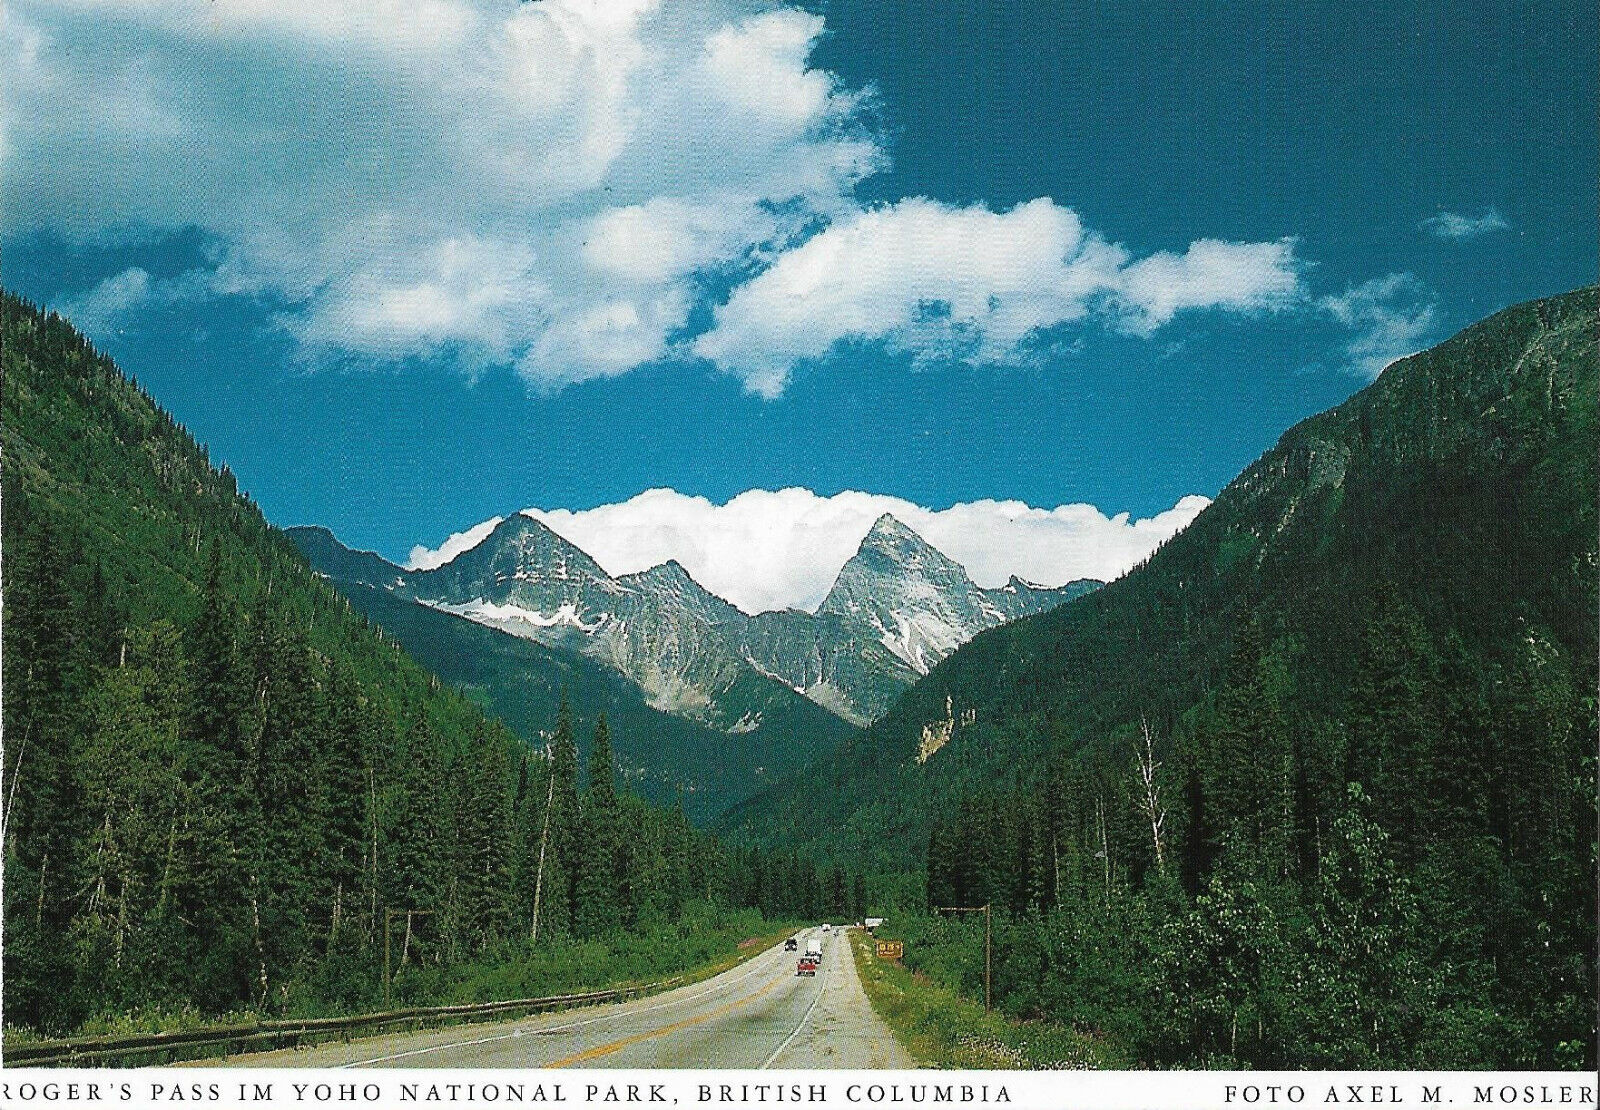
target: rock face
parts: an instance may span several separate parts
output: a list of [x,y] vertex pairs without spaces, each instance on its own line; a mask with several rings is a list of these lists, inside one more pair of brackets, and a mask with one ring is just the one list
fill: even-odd
[[1048,589],[1014,579],[1002,588],[984,589],[974,584],[961,567],[887,513],[875,523],[815,614],[794,610],[748,615],[703,588],[675,560],[636,574],[611,577],[587,554],[535,519],[517,514],[505,520],[480,544],[433,570],[407,572],[370,554],[348,552],[321,528],[291,531],[324,574],[383,588],[418,602],[541,643],[577,650],[612,666],[640,686],[653,706],[734,734],[755,729],[771,708],[775,683],[858,725],[881,716],[903,690],[978,632],[1061,603],[1100,584],[1088,580]]
[[1014,580],[996,590],[977,587],[960,566],[890,514],[878,518],[814,615],[793,611],[752,617],[740,645],[745,656],[822,704],[859,723],[879,718],[902,691],[977,633],[1018,617],[1049,609],[1100,584],[1090,579],[1051,589]]
[[[1432,645],[1448,645],[1458,676],[1494,675],[1513,654],[1559,644],[1574,673],[1593,674],[1596,657],[1596,474],[1600,296],[1593,288],[1504,310],[1427,351],[1400,360],[1344,403],[1299,423],[1230,483],[1194,521],[1141,565],[1082,601],[1003,627],[969,642],[804,781],[781,784],[736,808],[717,830],[734,842],[763,843],[888,870],[919,865],[933,818],[989,790],[1022,790],[1065,758],[1126,760],[1129,744],[1157,704],[1178,716],[1212,698],[1241,636],[1253,628],[1283,652],[1285,713],[1302,713],[1303,729],[1341,730],[1371,614],[1396,599],[1419,615]],[[1478,677],[1461,677],[1462,690],[1477,691]]]

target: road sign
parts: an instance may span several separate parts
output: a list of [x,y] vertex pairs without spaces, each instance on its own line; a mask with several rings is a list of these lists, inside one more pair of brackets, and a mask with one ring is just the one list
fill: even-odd
[[904,946],[902,941],[877,941],[875,946],[877,958],[899,961],[903,956]]

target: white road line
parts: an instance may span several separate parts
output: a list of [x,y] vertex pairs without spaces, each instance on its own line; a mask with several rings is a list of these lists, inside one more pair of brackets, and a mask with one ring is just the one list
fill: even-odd
[[[456,1048],[468,1047],[526,1036],[539,1036],[568,1031],[601,1022],[615,1020],[618,1015],[613,1014],[524,1033],[520,1027],[510,1032],[475,1039],[445,1043],[338,1065],[342,1069],[361,1067]],[[673,1007],[714,994],[760,971],[761,957],[757,957],[743,974],[723,981],[721,976],[712,981],[718,985],[694,995],[689,995],[666,1002],[629,1011],[627,1017]]]
[[828,977],[832,974],[832,968],[835,961],[830,960],[819,983],[817,992],[811,1004],[794,1030],[762,1064],[759,1070],[767,1070],[773,1063],[796,1038],[805,1027],[818,1003],[823,995]]

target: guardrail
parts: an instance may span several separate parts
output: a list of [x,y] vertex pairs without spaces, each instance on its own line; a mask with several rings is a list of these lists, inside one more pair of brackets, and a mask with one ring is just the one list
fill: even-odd
[[0,1046],[0,1058],[6,1066],[131,1066],[168,1063],[194,1058],[195,1050],[208,1049],[207,1055],[224,1055],[287,1048],[334,1038],[349,1040],[359,1033],[379,1033],[397,1026],[414,1028],[480,1020],[520,1012],[541,1012],[585,1005],[624,1001],[670,988],[685,981],[681,976],[650,984],[552,997],[405,1009],[348,1017],[276,1020],[165,1033],[59,1039]]

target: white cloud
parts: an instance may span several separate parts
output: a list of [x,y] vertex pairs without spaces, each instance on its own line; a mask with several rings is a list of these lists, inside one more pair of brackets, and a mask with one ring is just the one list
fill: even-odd
[[[0,36],[0,197],[12,235],[43,229],[87,240],[130,228],[149,235],[198,227],[215,247],[215,267],[189,294],[256,293],[276,298],[307,362],[448,356],[467,370],[513,364],[534,385],[551,388],[697,352],[767,397],[780,393],[796,361],[824,355],[838,339],[882,340],[925,358],[1015,362],[1042,333],[1099,312],[1112,327],[1146,334],[1188,309],[1271,310],[1297,301],[1301,287],[1293,242],[1229,243],[1207,239],[1138,259],[1046,198],[1000,213],[915,199],[864,212],[854,198],[855,185],[888,163],[882,140],[867,122],[870,95],[808,61],[824,26],[821,16],[756,0],[661,5],[657,0],[344,0],[144,0],[12,0]],[[701,296],[704,273],[754,273],[715,314],[715,327],[690,346],[676,346]]]
[[429,570],[448,563],[458,555],[477,546],[503,521],[503,517],[496,516],[463,531],[453,534],[435,550],[422,545],[413,546],[405,569],[414,570]]
[[144,268],[132,267],[107,278],[81,295],[59,306],[62,313],[72,319],[81,330],[96,335],[103,335],[116,330],[130,309],[147,301],[151,295],[151,277]]
[[1135,327],[1144,332],[1168,323],[1179,311],[1210,308],[1242,312],[1274,311],[1297,303],[1302,295],[1299,266],[1294,254],[1295,242],[1290,239],[1252,243],[1236,243],[1206,238],[1193,242],[1182,255],[1164,251],[1132,263],[1120,275],[1120,297],[1134,315]]
[[1511,225],[1497,209],[1491,207],[1479,215],[1473,216],[1451,211],[1442,211],[1421,221],[1419,226],[1430,234],[1441,239],[1460,240],[1475,238],[1495,231],[1508,230]]
[[1317,303],[1338,322],[1356,333],[1345,346],[1349,372],[1373,380],[1391,363],[1418,351],[1435,323],[1436,300],[1432,292],[1411,273],[1393,273],[1349,288],[1342,295],[1325,297]]
[[813,42],[823,31],[823,17],[789,10],[778,10],[750,18],[739,25],[722,28],[707,39],[704,60],[714,88],[737,114],[791,129],[797,135],[827,113],[829,99],[835,95],[834,83],[828,75],[805,67]]
[[107,278],[88,290],[55,306],[56,310],[73,321],[76,326],[90,335],[103,335],[119,330],[141,310],[211,296],[213,276],[205,271],[191,270],[169,279],[155,279],[142,267],[131,267]]
[[697,339],[694,350],[766,397],[781,393],[796,362],[823,357],[841,339],[883,340],[920,358],[949,358],[975,362],[1014,362],[1026,356],[1025,346],[1042,331],[1101,312],[1115,325],[1149,333],[1186,309],[1270,310],[1291,305],[1303,294],[1292,241],[1239,244],[1199,240],[1182,255],[1163,252],[1133,262],[1130,251],[1085,228],[1078,214],[1043,197],[998,213],[981,206],[954,207],[918,198],[853,214],[778,257],[772,266],[736,289],[716,313],[714,327]]
[[[721,505],[666,489],[652,489],[623,502],[580,511],[524,509],[591,555],[612,575],[634,573],[676,558],[704,587],[750,613],[789,607],[815,609],[878,515],[890,512],[964,567],[979,585],[995,588],[1013,576],[1051,587],[1079,578],[1114,579],[1143,559],[1195,517],[1210,502],[1197,494],[1181,498],[1173,508],[1139,521],[1125,513],[1109,516],[1087,504],[1035,509],[1019,501],[982,500],[933,511],[899,498],[849,491],[826,498],[802,488],[750,490]],[[412,551],[412,567],[436,567],[483,539],[499,519],[452,537],[438,552],[419,547]]]
[[125,226],[156,234],[199,227],[217,247],[213,292],[264,293],[285,302],[284,318],[312,361],[353,357],[385,361],[450,353],[467,368],[512,363],[539,386],[616,373],[663,356],[695,300],[694,271],[756,257],[809,224],[850,210],[853,185],[884,163],[880,144],[859,119],[862,93],[807,65],[820,18],[750,0],[664,5],[651,0],[412,1],[230,0],[226,3],[14,0],[0,32],[6,64],[0,76],[0,197],[12,235],[44,229],[87,240]]

